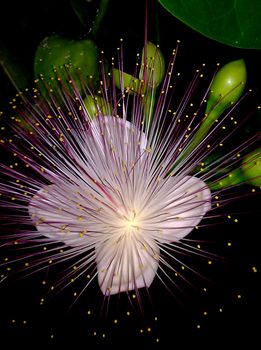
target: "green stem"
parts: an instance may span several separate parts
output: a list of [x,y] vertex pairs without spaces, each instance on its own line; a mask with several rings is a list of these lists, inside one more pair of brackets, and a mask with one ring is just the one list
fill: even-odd
[[153,116],[154,109],[155,103],[155,90],[154,92],[150,89],[148,87],[148,90],[146,94],[146,99],[144,102],[144,119],[146,124],[148,128],[150,128]]
[[93,36],[96,36],[97,32],[98,32],[100,25],[106,13],[108,6],[109,0],[100,0],[100,5],[96,16],[92,27],[91,30],[91,34],[92,32]]
[[16,91],[19,91],[29,86],[29,81],[27,77],[28,75],[25,70],[21,66],[16,63],[13,57],[14,57],[11,51],[1,43],[0,44],[0,65],[7,76],[9,80],[12,84]]
[[213,109],[205,118],[199,128],[195,134],[192,138],[186,149],[183,151],[179,159],[171,168],[171,169],[168,174],[172,172],[175,167],[189,155],[193,152],[193,151],[202,141],[208,133],[210,129],[220,115],[220,112]]

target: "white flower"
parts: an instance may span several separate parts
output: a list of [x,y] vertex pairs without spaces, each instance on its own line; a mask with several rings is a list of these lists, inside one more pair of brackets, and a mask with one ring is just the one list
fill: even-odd
[[[202,180],[181,171],[172,177],[162,165],[169,155],[158,146],[156,137],[149,138],[137,127],[138,123],[130,123],[124,118],[108,116],[99,116],[92,121],[87,129],[73,137],[74,147],[67,147],[67,156],[60,152],[59,159],[61,170],[48,174],[52,184],[44,186],[32,198],[29,205],[29,210],[32,220],[40,234],[54,241],[60,242],[86,253],[86,265],[96,263],[99,286],[103,294],[108,295],[150,286],[157,273],[160,257],[160,248],[163,244],[179,241],[191,232],[211,207],[211,195],[207,185]],[[64,164],[60,161],[64,156]]]

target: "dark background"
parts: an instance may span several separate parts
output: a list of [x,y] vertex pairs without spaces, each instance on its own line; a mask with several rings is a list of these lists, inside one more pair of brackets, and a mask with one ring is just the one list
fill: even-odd
[[[240,206],[236,204],[227,207],[227,213],[243,210],[244,214],[238,215],[239,223],[235,224],[221,217],[219,226],[203,228],[189,236],[192,239],[206,241],[201,245],[207,250],[224,257],[210,265],[204,259],[185,257],[184,261],[205,277],[206,280],[188,275],[196,288],[189,288],[181,279],[177,282],[182,291],[173,291],[178,300],[169,294],[159,281],[154,281],[150,289],[151,303],[145,292],[141,291],[144,310],[144,315],[135,312],[127,299],[122,295],[118,306],[118,298],[112,298],[107,316],[102,304],[103,300],[101,295],[96,293],[96,285],[87,290],[71,309],[69,307],[73,299],[73,293],[77,286],[70,287],[53,298],[45,294],[55,277],[64,267],[55,268],[53,272],[45,270],[27,278],[12,277],[12,273],[6,272],[6,266],[2,266],[0,272],[11,277],[0,283],[0,338],[2,343],[7,339],[7,348],[11,349],[18,345],[22,348],[59,348],[63,346],[78,349],[114,349],[127,348],[131,345],[139,349],[187,348],[191,341],[193,346],[211,348],[218,346],[235,348],[244,341],[249,349],[260,343],[260,256],[259,241],[260,227],[258,217],[260,202],[251,198],[242,199]],[[30,82],[33,78],[33,58],[36,47],[44,37],[55,32],[71,38],[82,38],[88,36],[88,27],[84,28],[72,10],[69,1],[53,1],[47,0],[38,2],[10,0],[0,4],[0,37],[2,44],[9,48],[16,63],[25,67]],[[256,91],[253,98],[254,104],[260,95],[260,51],[231,48],[208,39],[190,29],[175,19],[155,2],[151,1],[149,9],[149,40],[156,42],[158,38],[164,56],[168,57],[177,40],[181,40],[178,62],[179,69],[183,72],[191,72],[204,62],[214,69],[216,62],[223,64],[233,59],[244,58],[248,69],[248,86]],[[143,47],[144,23],[144,2],[111,0],[107,12],[95,39],[98,46],[109,57],[114,54],[120,38],[124,38],[124,54],[127,65],[135,59],[136,54]],[[5,109],[8,101],[13,95],[15,91],[3,71],[0,71],[0,97],[1,109]],[[13,254],[11,250],[2,248],[0,252],[1,263]],[[89,3],[90,19],[94,15],[97,1]],[[40,301],[43,296],[48,301],[40,306]],[[19,262],[12,269],[19,268]],[[43,285],[42,280],[47,281],[47,285]],[[226,244],[232,242],[231,248]]]

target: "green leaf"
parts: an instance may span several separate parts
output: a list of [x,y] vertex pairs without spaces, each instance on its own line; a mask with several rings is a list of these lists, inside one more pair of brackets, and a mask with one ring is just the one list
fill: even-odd
[[210,38],[227,45],[240,48],[261,49],[261,27],[260,23],[261,15],[261,0],[222,0],[218,1],[210,0],[158,0],[171,14],[193,29]]

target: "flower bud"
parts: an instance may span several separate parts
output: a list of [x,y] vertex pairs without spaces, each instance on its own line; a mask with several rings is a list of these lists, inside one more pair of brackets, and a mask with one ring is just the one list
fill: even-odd
[[[42,74],[48,79],[54,75],[53,71],[54,67],[58,68],[67,64],[72,65],[73,69],[81,69],[81,73],[87,80],[91,75],[94,79],[94,80],[98,78],[98,55],[97,48],[94,42],[88,39],[80,40],[69,40],[58,35],[55,34],[45,38],[37,47],[34,60],[34,70],[36,78],[37,78]],[[81,82],[77,73],[70,69],[70,73],[80,91],[81,89]]]
[[126,73],[114,68],[113,71],[114,82],[117,88],[118,88],[124,91],[124,90],[129,92],[136,93],[140,93],[142,84],[140,80],[127,73]]
[[228,63],[219,70],[213,80],[211,85],[204,119],[203,119],[201,124],[190,143],[187,149],[186,154],[188,154],[205,138],[208,133],[210,129],[224,111],[239,100],[240,96],[241,96],[245,86],[247,73],[246,72],[246,67],[244,62],[241,58],[241,60],[233,61]]
[[161,52],[157,46],[150,42],[147,42],[146,46],[143,48],[142,53],[141,68],[139,74],[139,79],[127,73],[121,71],[117,69],[113,69],[113,73],[114,77],[115,85],[122,90],[124,89],[134,93],[141,94],[145,93],[149,89],[157,87],[162,81],[164,76],[165,70],[165,64],[163,56]]
[[112,115],[112,106],[103,98],[99,96],[95,96],[87,95],[84,99],[84,104],[87,111],[90,117],[93,119],[93,118],[98,116],[99,115],[107,116]]
[[242,171],[246,181],[250,184],[256,186],[261,186],[261,148],[259,148],[252,152],[248,155],[244,157],[242,164]]
[[148,84],[152,87],[156,87],[162,82],[165,72],[165,65],[164,58],[159,48],[152,43],[148,41],[142,51],[142,64],[141,69],[139,75],[139,79],[142,80],[148,81]]
[[247,76],[246,67],[243,59],[233,61],[223,66],[217,73],[211,85],[206,110],[207,118],[213,119],[213,122],[229,107],[237,102],[241,96],[243,92],[246,82]]

